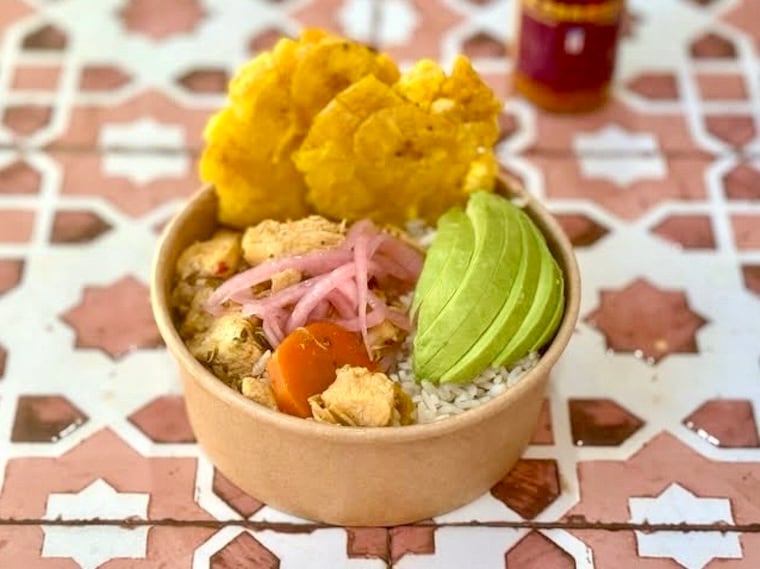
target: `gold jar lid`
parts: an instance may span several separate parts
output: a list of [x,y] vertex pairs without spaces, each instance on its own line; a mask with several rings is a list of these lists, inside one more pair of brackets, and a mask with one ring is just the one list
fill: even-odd
[[591,3],[571,3],[558,0],[522,0],[523,9],[529,11],[532,16],[544,21],[551,22],[587,23],[602,24],[614,24],[619,20],[623,7],[623,0],[607,0]]

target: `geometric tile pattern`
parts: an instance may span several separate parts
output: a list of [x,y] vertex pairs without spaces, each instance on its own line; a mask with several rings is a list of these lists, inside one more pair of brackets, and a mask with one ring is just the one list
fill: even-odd
[[666,356],[676,353],[695,353],[699,351],[695,334],[707,323],[705,319],[691,309],[683,291],[667,290],[661,289],[642,279],[638,279],[619,290],[604,290],[600,292],[601,300],[597,308],[586,316],[586,321],[600,331],[604,335],[608,348],[616,352],[630,352],[655,364]]
[[[723,533],[716,531],[706,531],[694,536],[685,532],[635,531],[640,558],[672,558],[684,566],[705,567],[713,558],[744,558],[738,536],[734,533]],[[629,499],[629,505],[632,515],[632,521],[636,523],[679,523],[681,519],[677,512],[686,510],[701,513],[690,518],[690,522],[712,524],[720,523],[731,524],[733,520],[730,511],[730,502],[725,498],[701,498],[694,495],[674,482],[665,491],[655,498],[643,498],[633,497]]]
[[755,448],[760,447],[760,439],[758,435],[758,427],[756,423],[752,403],[748,400],[732,400],[717,399],[707,401],[682,421],[684,425],[715,446],[731,448]]
[[523,538],[511,549],[505,555],[506,568],[517,567],[528,569],[541,569],[546,566],[558,569],[576,569],[577,565],[573,557],[556,544],[539,532],[533,531]]
[[209,567],[213,569],[221,569],[226,567],[247,566],[265,569],[278,569],[280,565],[280,560],[249,533],[243,532],[217,552],[211,558]]
[[652,229],[652,233],[680,246],[685,249],[715,249],[715,240],[709,216],[705,215],[674,215],[665,219]]
[[51,238],[51,242],[59,244],[64,243],[83,243],[90,242],[109,230],[110,226],[94,213],[83,211],[65,211],[56,213],[54,218]]
[[0,344],[0,381],[5,375],[7,360],[7,350]]
[[216,469],[214,468],[212,489],[215,494],[244,518],[248,518],[262,508],[263,504],[254,498],[246,494],[230,481]]
[[11,442],[34,442],[45,443],[56,442],[71,433],[87,421],[87,416],[62,396],[35,396],[23,395],[18,397],[16,411],[11,436]]
[[533,519],[558,497],[560,493],[559,474],[556,461],[544,459],[521,459],[509,473],[491,489],[493,496],[527,520]]
[[608,399],[570,399],[568,403],[570,419],[570,429],[574,443],[578,446],[618,446],[625,442],[629,437],[643,426],[642,421],[617,403]]
[[745,286],[747,290],[752,292],[760,298],[760,265],[746,265],[742,267],[742,272]]
[[551,445],[555,443],[550,403],[550,400],[544,400],[541,409],[536,428],[530,441],[530,444],[535,445]]
[[14,289],[19,283],[22,277],[24,264],[24,260],[12,259],[0,259],[0,295]]
[[62,314],[62,320],[76,331],[76,348],[98,348],[117,360],[135,349],[156,347],[163,344],[154,322],[148,301],[148,291],[146,286],[131,276],[127,276],[107,286],[88,286],[84,288],[81,301]]
[[198,0],[186,0],[172,3],[172,17],[163,17],[160,8],[156,3],[149,0],[130,0],[119,13],[122,24],[129,33],[146,36],[156,41],[160,41],[175,35],[191,33],[200,23],[205,15]]
[[[364,568],[481,567],[584,569],[615,567],[760,567],[760,435],[758,431],[760,336],[760,6],[755,0],[681,0],[628,2],[611,101],[596,113],[564,116],[545,113],[511,92],[517,0],[164,0],[39,1],[0,1],[0,544],[0,567],[10,569],[76,567],[360,567]],[[211,465],[196,443],[185,412],[176,370],[163,349],[149,310],[146,284],[159,229],[197,185],[196,163],[206,120],[224,101],[226,82],[251,54],[306,26],[322,26],[388,51],[405,65],[424,56],[449,63],[457,52],[467,53],[505,103],[497,151],[501,166],[547,204],[575,246],[583,280],[580,321],[567,351],[555,369],[536,430],[524,457],[485,496],[439,518],[396,528],[335,528],[296,519],[246,495]]]
[[188,443],[195,442],[195,438],[188,420],[182,398],[175,395],[164,395],[157,398],[130,415],[128,419],[140,430],[153,441],[159,443]]
[[557,214],[556,218],[572,243],[577,248],[591,246],[601,239],[608,233],[608,229],[594,220],[583,214]]

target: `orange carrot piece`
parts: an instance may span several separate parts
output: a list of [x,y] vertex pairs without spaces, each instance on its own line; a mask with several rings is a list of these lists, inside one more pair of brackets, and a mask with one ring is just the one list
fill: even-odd
[[336,370],[344,365],[361,366],[374,370],[374,365],[368,356],[360,335],[349,331],[337,324],[330,322],[315,322],[295,330],[284,339],[274,352],[267,365],[269,375],[277,404],[281,411],[299,417],[306,418],[311,416],[308,398],[324,391],[335,380]]

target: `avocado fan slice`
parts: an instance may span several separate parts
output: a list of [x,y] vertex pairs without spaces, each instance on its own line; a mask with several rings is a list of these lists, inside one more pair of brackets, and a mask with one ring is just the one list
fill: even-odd
[[[541,264],[541,243],[531,228],[532,222],[524,212],[512,204],[515,211],[514,222],[510,216],[510,223],[518,223],[520,227],[520,240],[521,248],[519,260],[519,267],[515,276],[513,285],[504,294],[505,301],[490,326],[474,344],[469,351],[440,378],[441,382],[457,382],[468,381],[480,374],[491,365],[508,340],[517,332],[533,302],[538,283]],[[510,247],[517,247],[518,243],[512,243]]]
[[521,326],[494,360],[494,365],[501,366],[509,366],[524,357],[539,346],[538,341],[553,334],[552,325],[556,327],[555,318],[555,313],[558,309],[562,310],[564,305],[562,274],[538,229],[531,222],[531,228],[536,237],[540,241],[541,263],[539,278],[533,302]]
[[439,218],[436,231],[435,237],[426,254],[423,268],[416,284],[410,314],[414,316],[425,306],[424,312],[437,314],[441,307],[445,305],[456,290],[457,281],[441,279],[441,275],[450,272],[449,267],[466,267],[469,262],[474,246],[474,237],[471,223],[464,211],[460,208],[452,208]]
[[557,295],[557,301],[555,310],[549,323],[544,329],[543,333],[529,348],[527,352],[528,353],[538,350],[551,339],[557,330],[562,320],[564,313],[565,304],[564,301],[564,280],[561,271],[558,270],[559,274],[559,282]]
[[474,231],[474,249],[469,263],[464,271],[459,267],[453,267],[451,271],[441,275],[441,279],[450,280],[458,283],[456,291],[437,314],[425,313],[424,309],[420,311],[414,345],[414,370],[417,377],[437,382],[453,365],[467,353],[475,342],[490,325],[501,307],[517,272],[520,250],[520,223],[506,221],[516,219],[510,203],[502,197],[485,192],[476,192],[470,196],[466,210]]

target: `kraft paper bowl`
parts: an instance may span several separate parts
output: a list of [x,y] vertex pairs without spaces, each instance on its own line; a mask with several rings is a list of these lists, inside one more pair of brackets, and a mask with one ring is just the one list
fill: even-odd
[[578,314],[581,281],[572,248],[563,231],[543,206],[512,183],[501,180],[501,191],[524,198],[527,211],[541,230],[564,273],[566,284],[566,310],[558,331],[538,363],[512,388],[484,405],[451,418],[431,424],[381,428],[354,428],[320,424],[273,411],[248,400],[221,382],[191,356],[176,330],[169,304],[175,262],[182,250],[193,242],[207,238],[216,226],[217,201],[212,187],[203,188],[195,194],[165,229],[155,257],[151,285],[151,298],[155,318],[164,341],[178,365],[189,419],[200,446],[218,469],[241,489],[268,505],[300,517],[331,524],[362,526],[382,526],[403,524],[433,517],[468,503],[487,491],[509,471],[526,447],[536,425],[551,369],[571,338]]

